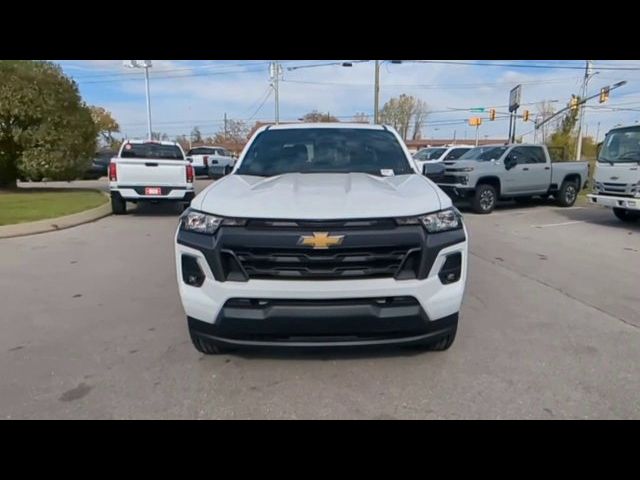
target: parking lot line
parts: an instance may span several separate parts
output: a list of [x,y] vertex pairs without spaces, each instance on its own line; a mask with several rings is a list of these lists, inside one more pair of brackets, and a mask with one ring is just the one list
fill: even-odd
[[566,222],[549,224],[535,225],[531,225],[531,227],[540,228],[552,227],[559,226],[563,226],[570,225],[574,224],[585,223],[585,221],[569,221],[571,222]]

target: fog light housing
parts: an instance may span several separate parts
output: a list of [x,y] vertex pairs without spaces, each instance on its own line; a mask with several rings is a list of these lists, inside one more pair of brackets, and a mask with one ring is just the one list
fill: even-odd
[[192,256],[183,254],[181,258],[181,263],[182,277],[184,282],[188,285],[195,287],[201,287],[204,282],[205,276],[200,267],[198,263],[196,258]]
[[462,264],[462,254],[458,252],[447,256],[445,261],[440,270],[438,275],[442,284],[449,284],[454,283],[460,280],[461,276]]

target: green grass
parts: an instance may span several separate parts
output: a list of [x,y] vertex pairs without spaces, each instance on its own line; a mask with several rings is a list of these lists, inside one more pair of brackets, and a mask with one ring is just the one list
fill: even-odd
[[95,191],[65,190],[20,189],[8,191],[0,191],[0,226],[28,222],[69,215],[100,206],[108,200],[103,194]]

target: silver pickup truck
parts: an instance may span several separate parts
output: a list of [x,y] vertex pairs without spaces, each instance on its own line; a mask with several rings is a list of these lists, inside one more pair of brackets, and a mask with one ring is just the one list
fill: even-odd
[[546,197],[552,195],[560,206],[568,207],[574,204],[581,189],[585,187],[588,179],[588,162],[552,162],[546,146],[537,144],[503,144],[477,147],[470,150],[455,161],[445,161],[437,165],[425,165],[423,172],[453,199],[469,199],[475,213],[486,214],[492,212],[499,199],[513,199],[520,202],[528,201],[535,196]]

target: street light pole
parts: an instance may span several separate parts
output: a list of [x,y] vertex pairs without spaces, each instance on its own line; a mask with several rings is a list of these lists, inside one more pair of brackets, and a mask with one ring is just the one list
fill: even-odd
[[147,117],[148,135],[148,139],[151,140],[152,138],[151,109],[150,102],[149,73],[149,70],[152,66],[152,60],[129,60],[124,62],[124,66],[130,68],[144,68],[145,72],[145,79],[146,101]]
[[379,124],[379,90],[380,84],[379,86],[380,78],[380,64],[379,60],[375,60],[375,70],[374,93],[374,124]]
[[148,133],[148,137],[150,141],[152,138],[152,134],[151,111],[150,99],[149,76],[149,70],[150,64],[149,66],[146,62],[144,66],[145,72],[145,76],[146,98],[147,115]]
[[[580,115],[579,121],[579,125],[577,138],[576,155],[576,161],[580,161],[581,154],[582,148],[582,131],[585,113],[585,106],[583,103],[580,107],[579,115]],[[592,73],[592,63],[590,59],[586,61],[585,73],[582,87],[581,98],[584,99],[587,95],[587,86],[589,81],[591,77],[597,73]]]

